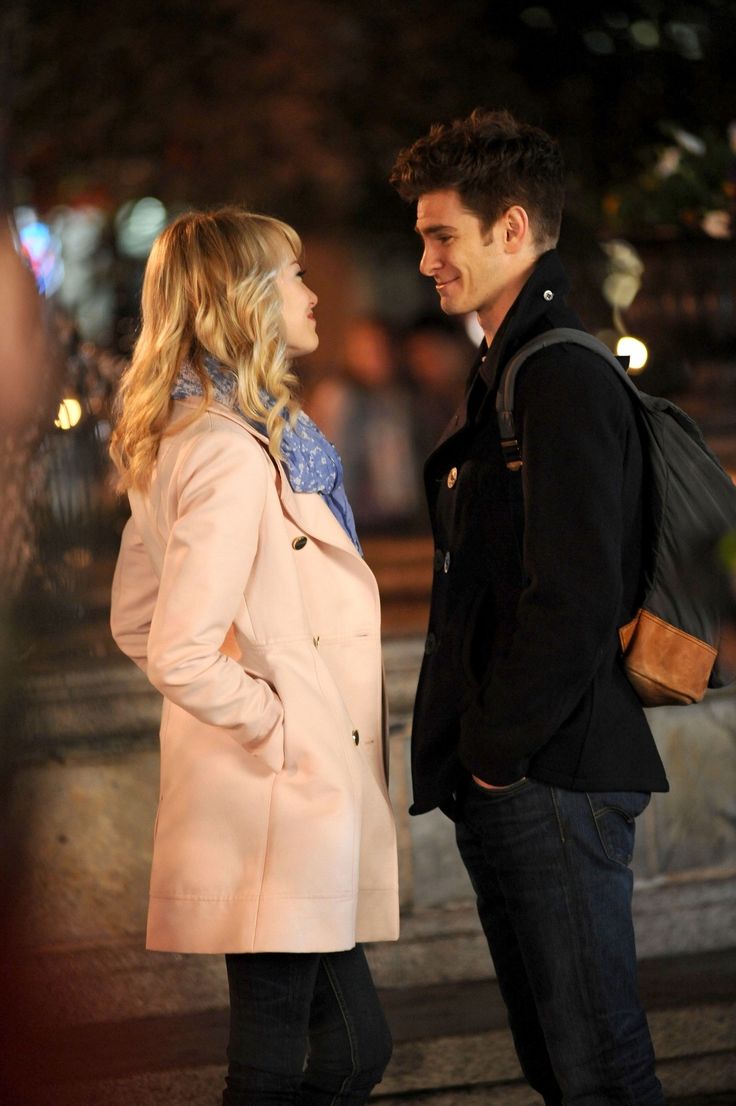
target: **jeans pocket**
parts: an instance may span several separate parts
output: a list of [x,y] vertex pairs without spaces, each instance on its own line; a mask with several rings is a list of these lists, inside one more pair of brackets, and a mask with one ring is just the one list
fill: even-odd
[[608,859],[623,866],[628,866],[633,858],[635,835],[635,819],[648,805],[650,798],[650,792],[630,792],[596,792],[588,793],[587,797],[600,842]]

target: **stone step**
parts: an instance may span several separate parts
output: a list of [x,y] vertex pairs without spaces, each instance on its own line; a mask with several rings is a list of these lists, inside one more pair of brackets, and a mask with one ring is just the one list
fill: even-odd
[[[146,952],[142,933],[117,939],[70,940],[43,948],[33,944],[34,933],[24,930],[30,939],[25,967],[31,992],[43,987],[52,995],[61,1021],[88,1022],[131,1019],[146,1014],[167,1016],[221,1006],[227,989],[223,957]],[[495,974],[473,902],[467,900],[446,908],[411,912],[402,916],[400,940],[367,946],[367,954],[376,984],[388,993],[402,989],[491,980]],[[715,955],[735,944],[736,879],[719,876],[713,878],[635,886],[634,913],[639,959],[644,963],[672,962],[684,954],[683,966],[691,955]],[[701,994],[694,987],[690,993],[700,1001],[714,998],[710,987]],[[53,902],[62,902],[61,889],[54,888]]]
[[[46,995],[44,1016],[35,1037],[56,1106],[73,1102],[75,1106],[103,1102],[108,1106],[216,1105],[220,1097],[228,1013],[222,1007],[120,1018],[115,1017],[69,1026],[66,1016],[71,1010],[57,1007]],[[385,1106],[401,1102],[439,1106],[479,1102],[511,1106],[529,1106],[540,1101],[522,1082],[496,983],[490,979],[383,990],[382,995],[395,1040],[394,1057],[375,1098]],[[669,1097],[736,1092],[736,949],[694,956],[646,961],[641,964],[641,988],[658,1057],[658,1072]],[[128,964],[124,956],[115,969],[113,950],[107,950],[109,976],[96,980],[102,998],[117,975],[119,983],[126,979]],[[162,992],[173,986],[173,976],[158,979]],[[68,990],[75,991],[74,971],[65,977]],[[67,952],[68,965],[75,955]]]
[[[118,654],[84,666],[55,666],[30,673],[24,681],[25,714],[23,734],[19,740],[21,761],[40,759],[51,752],[73,747],[116,748],[131,740],[149,737],[158,732],[161,710],[161,697],[135,665]],[[406,727],[413,702],[424,639],[413,635],[405,638],[389,638],[384,641],[384,659],[393,731]]]
[[[634,883],[633,910],[638,956],[641,961],[728,948],[736,942],[736,873],[719,870],[710,874],[704,871],[692,874],[692,878],[662,879]],[[372,969],[379,986],[404,987],[493,977],[494,972],[473,900],[465,899],[444,908],[419,910],[402,915],[400,942],[378,944],[367,949]]]

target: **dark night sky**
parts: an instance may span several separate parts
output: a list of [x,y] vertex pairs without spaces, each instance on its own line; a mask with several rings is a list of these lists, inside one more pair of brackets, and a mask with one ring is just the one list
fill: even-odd
[[590,229],[601,223],[601,199],[610,188],[635,180],[670,122],[724,144],[727,124],[736,113],[736,1],[708,0],[695,5],[682,0],[532,5],[477,0],[377,2],[373,0],[288,0],[275,6],[250,0],[139,0],[90,6],[77,0],[33,0],[10,4],[3,18],[14,71],[10,144],[17,199],[29,199],[42,207],[83,196],[100,197],[111,205],[151,192],[170,204],[242,202],[279,212],[304,228],[371,228],[371,233],[389,233],[406,219],[386,178],[396,152],[435,121],[465,114],[478,104],[504,106],[560,137],[570,171],[569,208]]

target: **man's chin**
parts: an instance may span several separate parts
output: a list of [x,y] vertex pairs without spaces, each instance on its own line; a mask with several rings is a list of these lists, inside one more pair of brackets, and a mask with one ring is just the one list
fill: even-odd
[[453,315],[465,314],[467,310],[449,297],[440,297],[440,307],[444,314],[455,316]]

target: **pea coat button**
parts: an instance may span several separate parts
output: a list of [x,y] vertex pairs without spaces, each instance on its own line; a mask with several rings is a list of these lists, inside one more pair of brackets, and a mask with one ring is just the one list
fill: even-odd
[[449,571],[451,560],[451,555],[449,551],[445,553],[443,564],[443,571],[446,575]]
[[432,631],[427,636],[425,643],[425,654],[428,655],[432,654],[435,650],[437,646],[437,640],[436,636]]
[[434,566],[437,571],[443,568],[444,560],[444,555],[442,550],[436,549],[434,557]]
[[356,728],[352,732],[353,739],[356,746],[359,745],[360,737],[359,732]]
[[453,488],[457,480],[458,475],[458,471],[456,467],[452,467],[448,474],[447,479],[447,488]]
[[554,297],[554,293],[549,289],[544,291],[543,297],[547,302],[552,301]]
[[302,535],[292,540],[292,546],[295,550],[299,550],[303,549],[306,545],[308,539]]

